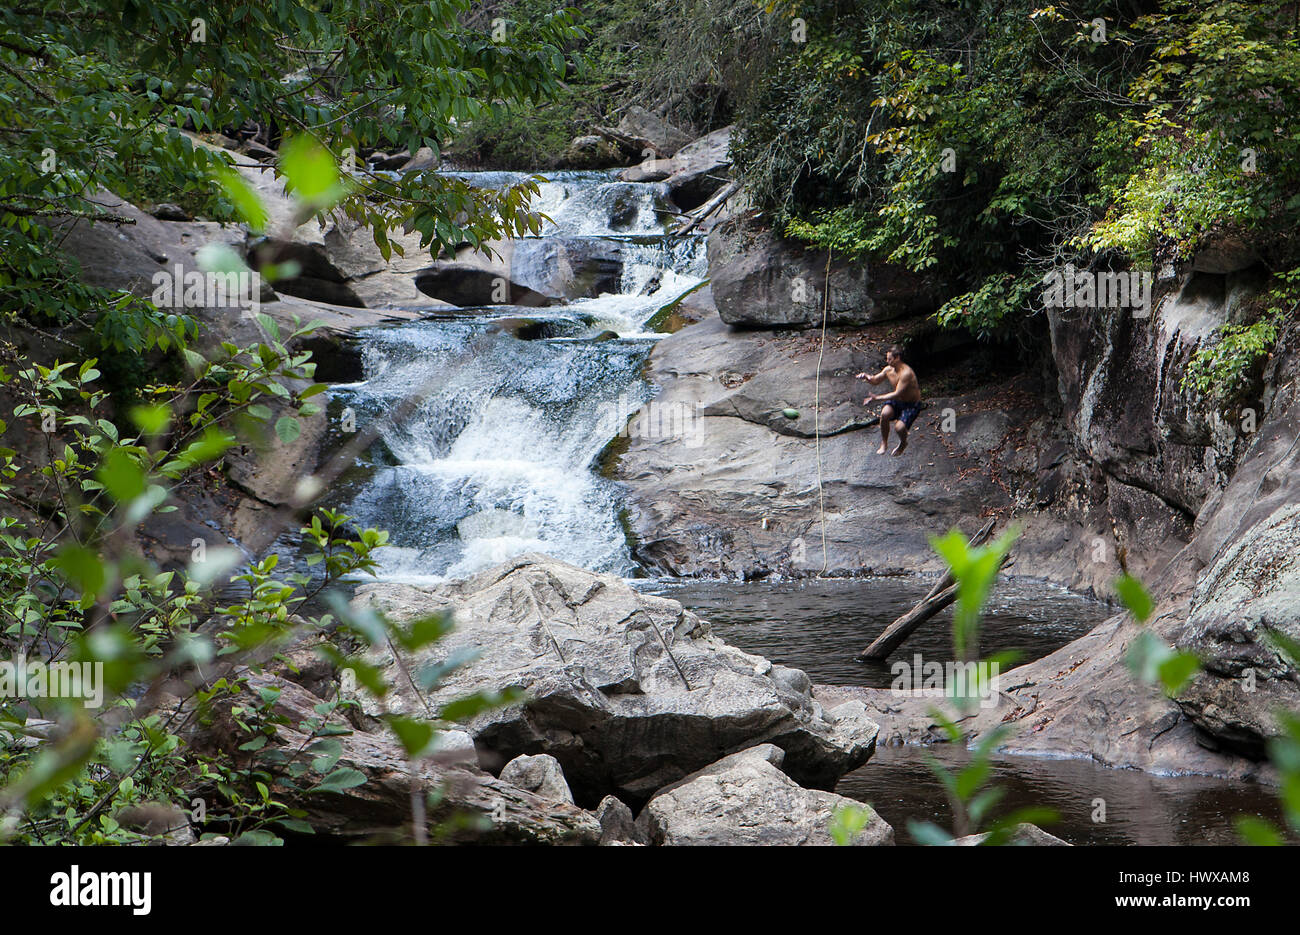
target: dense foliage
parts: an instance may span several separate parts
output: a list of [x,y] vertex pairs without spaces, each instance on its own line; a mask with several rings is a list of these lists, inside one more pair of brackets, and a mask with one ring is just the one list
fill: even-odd
[[[0,284],[7,339],[0,347],[0,397],[8,403],[0,429],[0,653],[6,681],[0,704],[0,841],[130,843],[145,837],[117,820],[131,805],[199,811],[198,823],[259,844],[313,831],[290,798],[354,787],[367,777],[340,762],[348,701],[337,695],[294,724],[277,707],[278,689],[257,678],[291,642],[310,639],[364,691],[382,698],[390,688],[364,660],[371,645],[424,646],[446,634],[449,621],[435,617],[400,628],[334,600],[331,614],[304,610],[341,579],[369,572],[384,532],[353,529],[348,517],[309,506],[331,478],[305,476],[275,524],[300,528],[309,573],[281,567],[277,554],[247,559],[236,550],[198,539],[187,563],[163,569],[139,538],[161,517],[221,485],[223,459],[233,446],[292,445],[304,418],[319,414],[313,362],[301,345],[313,325],[284,330],[268,315],[255,316],[262,340],[239,346],[217,333],[196,344],[199,323],[132,295],[82,285],[50,222],[79,219],[126,224],[103,206],[105,190],[135,201],[176,200],[213,219],[239,221],[256,233],[267,224],[267,209],[222,155],[201,145],[201,133],[262,134],[275,145],[298,220],[337,210],[368,224],[385,256],[394,227],[420,231],[424,243],[450,246],[538,229],[527,203],[534,182],[487,192],[433,173],[368,173],[357,158],[374,148],[440,147],[461,123],[556,90],[566,64],[559,45],[575,34],[566,12],[537,17],[501,38],[462,24],[468,5],[457,0],[421,3],[377,2],[222,4],[86,2],[0,10]],[[507,697],[489,693],[460,700],[429,719],[384,718],[397,743],[413,760],[430,754],[442,716],[464,718]],[[95,346],[112,362],[153,360],[137,369],[135,405],[107,393]],[[205,753],[190,746],[195,732],[218,717],[232,726],[236,749]],[[424,800],[413,794],[409,838],[425,840]],[[53,691],[43,672],[53,664],[72,674]],[[278,740],[281,726],[306,737],[295,750]],[[410,674],[426,690],[446,672]]]
[[1017,322],[1030,311],[1043,270],[1070,261],[1083,268],[1151,264],[1186,259],[1203,240],[1227,229],[1242,232],[1277,270],[1295,265],[1294,230],[1300,208],[1300,134],[1295,105],[1300,98],[1300,50],[1292,3],[1153,0],[1042,3],[1037,0],[936,2],[925,0],[828,0],[781,4],[774,11],[792,24],[806,23],[806,41],[787,41],[742,113],[737,159],[755,194],[791,234],[846,254],[887,260],[936,274],[956,296],[939,312],[942,320],[986,333]]
[[[668,4],[651,4],[635,0],[575,0],[567,5],[583,34],[567,43],[571,66],[555,94],[544,101],[524,100],[475,121],[454,142],[449,152],[460,163],[487,168],[532,169],[570,162],[569,144],[575,138],[592,134],[594,125],[614,126],[627,108],[637,104],[658,113],[688,133],[701,134],[730,122],[735,104],[762,72],[755,68],[755,54],[773,23],[754,0],[689,0]],[[476,5],[468,21],[488,30],[496,24],[507,31],[548,14],[557,7],[553,0],[493,0]]]
[[387,174],[366,172],[359,158],[374,150],[440,148],[459,124],[486,118],[521,100],[539,100],[556,91],[567,64],[560,48],[578,33],[563,10],[531,17],[499,37],[461,24],[469,0],[408,3],[395,0],[191,4],[182,0],[76,0],[61,4],[8,6],[0,10],[0,314],[38,323],[91,323],[108,349],[149,347],[159,324],[174,332],[176,322],[157,322],[149,308],[79,284],[41,222],[55,216],[115,220],[101,204],[104,189],[139,204],[178,199],[216,221],[239,219],[229,192],[212,181],[228,159],[198,144],[192,135],[222,130],[238,138],[259,131],[276,147],[285,136],[302,135],[356,170],[337,208],[370,225],[380,249],[389,253],[387,232],[398,226],[419,231],[424,242],[455,246],[531,229],[538,223],[517,190],[480,191],[454,179],[427,173]]

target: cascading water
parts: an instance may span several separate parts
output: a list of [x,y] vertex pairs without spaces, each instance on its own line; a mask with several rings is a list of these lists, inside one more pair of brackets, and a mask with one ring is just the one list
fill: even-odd
[[[700,284],[705,271],[701,237],[671,238],[665,234],[666,189],[660,184],[617,183],[611,173],[557,173],[542,184],[533,207],[551,217],[539,237],[513,242],[511,279],[528,285],[570,270],[572,257],[596,253],[617,259],[617,290],[540,309],[499,306],[454,311],[397,327],[370,329],[362,335],[363,382],[335,388],[338,401],[355,411],[357,424],[381,424],[380,438],[363,458],[349,486],[339,488],[344,509],[361,525],[388,529],[391,544],[378,554],[383,577],[417,581],[463,576],[526,551],[540,551],[588,568],[627,574],[634,570],[618,515],[619,490],[593,470],[595,458],[651,393],[639,373],[656,335],[646,329],[655,312]],[[516,173],[466,173],[472,184],[491,188],[520,180]],[[400,402],[417,399],[413,412],[396,425],[386,420]]]

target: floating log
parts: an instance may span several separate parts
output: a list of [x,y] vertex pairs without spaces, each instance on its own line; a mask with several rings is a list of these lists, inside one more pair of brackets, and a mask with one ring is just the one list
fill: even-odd
[[[884,660],[922,624],[953,603],[957,595],[957,586],[951,571],[942,577],[925,597],[908,612],[891,623],[880,636],[858,655],[858,661]],[[994,520],[989,520],[985,525],[970,541],[971,546],[978,546],[988,537],[994,527]],[[1004,556],[999,566],[999,571],[1010,564],[1010,555]]]
[[923,601],[906,614],[895,621],[856,658],[860,661],[883,660],[919,626],[955,601],[957,594],[957,585],[953,584],[938,594]]

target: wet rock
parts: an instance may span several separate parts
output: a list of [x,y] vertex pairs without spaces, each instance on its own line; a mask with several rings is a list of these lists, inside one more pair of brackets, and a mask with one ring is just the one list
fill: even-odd
[[702,204],[726,183],[731,161],[729,150],[732,128],[726,127],[704,136],[680,149],[672,158],[671,172],[665,180],[673,200],[683,211],[688,211]]
[[372,168],[377,171],[398,171],[412,159],[409,152],[403,151],[392,154],[378,152],[372,153],[368,160]]
[[[807,677],[723,643],[695,616],[673,601],[638,593],[616,576],[594,574],[539,555],[525,555],[465,580],[427,590],[399,584],[369,584],[357,590],[357,604],[374,607],[399,620],[438,611],[452,612],[457,629],[430,652],[406,661],[415,667],[473,647],[481,655],[449,676],[427,699],[434,706],[467,693],[513,685],[528,693],[527,701],[478,715],[466,725],[482,755],[508,760],[523,753],[549,753],[559,761],[577,802],[593,805],[612,792],[633,802],[732,751],[759,742],[770,742],[787,750],[786,771],[807,785],[830,789],[842,774],[867,761],[874,747],[875,726],[860,710],[828,713],[812,701]],[[388,710],[419,714],[425,706],[400,689],[387,700]],[[391,653],[381,652],[373,659],[382,669],[396,665]],[[381,713],[371,700],[357,697],[369,717]]]
[[468,249],[459,252],[455,260],[439,260],[416,274],[416,285],[423,293],[461,307],[505,304],[527,307],[538,307],[618,292],[623,269],[623,247],[617,241],[582,237],[548,237],[489,243],[490,256]]
[[571,803],[574,801],[560,764],[554,757],[546,754],[521,755],[508,762],[501,772],[499,778],[503,781],[518,786],[544,798]]
[[[1008,843],[1012,845],[1027,846],[1072,846],[1066,841],[1053,835],[1030,823],[1022,823],[1016,826]],[[977,846],[983,843],[988,837],[989,833],[981,833],[954,839],[953,844],[957,846]]]
[[499,271],[467,262],[453,261],[441,261],[415,275],[415,286],[424,294],[459,307],[470,307],[507,304],[525,307],[539,307],[556,304],[560,301],[559,297],[543,295],[527,287],[506,278]]
[[675,204],[683,211],[688,211],[702,204],[726,183],[731,161],[729,150],[732,128],[726,127],[708,134],[684,146],[668,159],[661,152],[620,173],[620,180],[631,182],[665,181]]
[[893,829],[867,806],[830,792],[803,789],[779,769],[785,753],[772,744],[762,744],[729,756],[659,791],[644,808],[636,823],[649,842],[656,845],[725,845],[828,846],[834,843],[828,831],[837,807],[861,807],[871,812],[869,822],[853,843],[862,846],[894,844]]

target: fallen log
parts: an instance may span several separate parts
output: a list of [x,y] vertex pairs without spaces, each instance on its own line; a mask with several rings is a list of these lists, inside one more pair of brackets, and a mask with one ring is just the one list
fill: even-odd
[[[934,597],[954,583],[954,577],[950,569],[920,601],[917,606],[924,603]],[[976,547],[982,544],[990,535],[996,521],[995,519],[989,519],[986,523],[971,539],[969,543],[970,547]]]
[[[876,661],[885,659],[920,626],[956,600],[958,585],[952,583],[943,590],[929,595],[906,614],[894,621],[884,632],[856,657],[858,661]],[[1004,556],[999,566],[999,572],[1014,563],[1009,556]]]
[[689,233],[709,216],[713,213],[734,194],[740,189],[740,183],[736,181],[731,181],[699,208],[691,222],[674,233],[679,236]]

